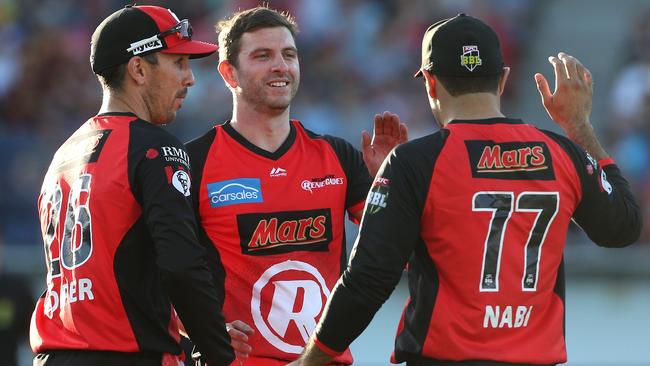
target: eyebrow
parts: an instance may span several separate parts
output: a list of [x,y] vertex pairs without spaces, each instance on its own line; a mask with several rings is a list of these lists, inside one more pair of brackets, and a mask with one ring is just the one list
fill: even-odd
[[[249,54],[254,54],[260,52],[264,52],[273,51],[273,49],[272,48],[264,47],[260,47],[262,48],[257,48],[252,50]],[[283,48],[282,49],[281,51],[285,51],[290,50],[288,51],[293,51],[297,52],[298,51],[296,47],[292,46]]]

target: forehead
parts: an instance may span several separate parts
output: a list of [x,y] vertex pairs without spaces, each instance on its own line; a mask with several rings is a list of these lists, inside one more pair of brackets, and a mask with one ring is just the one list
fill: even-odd
[[260,48],[269,49],[275,49],[279,50],[287,48],[295,48],[295,41],[290,31],[285,27],[279,26],[281,27],[263,28],[257,29],[253,31],[244,33],[242,36],[240,45],[242,53],[248,53]]

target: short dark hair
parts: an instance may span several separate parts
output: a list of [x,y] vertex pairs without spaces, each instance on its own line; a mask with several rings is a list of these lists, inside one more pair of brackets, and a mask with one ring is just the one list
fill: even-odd
[[[97,75],[99,80],[102,85],[113,91],[119,91],[122,89],[124,77],[126,73],[126,68],[127,62],[119,65],[111,67],[103,71]],[[157,52],[147,54],[139,56],[150,64],[154,65],[158,64]]]
[[237,12],[230,18],[220,21],[216,25],[216,29],[219,34],[218,38],[219,48],[219,60],[228,60],[233,66],[237,66],[237,58],[241,48],[240,40],[244,33],[253,31],[262,28],[284,27],[289,30],[294,40],[298,32],[298,27],[293,17],[286,12],[281,12],[271,9],[266,6],[259,6],[254,8]]
[[498,90],[499,81],[504,72],[494,75],[475,77],[467,77],[445,76],[435,75],[450,95],[455,97],[466,94],[487,92],[496,94]]

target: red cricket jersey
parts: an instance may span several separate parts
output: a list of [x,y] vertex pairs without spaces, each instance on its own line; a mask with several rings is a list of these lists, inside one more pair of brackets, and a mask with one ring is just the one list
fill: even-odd
[[178,325],[172,302],[188,330],[207,350],[206,355],[216,364],[229,363],[233,356],[223,322],[217,311],[210,317],[191,315],[207,303],[212,308],[219,304],[205,260],[205,252],[198,242],[190,192],[189,160],[183,145],[169,133],[129,113],[109,113],[90,118],[57,151],[45,177],[38,203],[47,267],[47,290],[38,300],[31,324],[31,344],[34,352],[73,350],[132,352],[180,353]]
[[[223,311],[227,321],[241,320],[255,328],[255,334],[248,339],[253,350],[246,364],[255,365],[274,365],[297,359],[319,319],[328,296],[346,264],[344,221],[346,210],[353,212],[361,209],[371,181],[360,153],[342,139],[314,134],[308,131],[297,121],[291,121],[290,136],[276,152],[270,153],[254,146],[240,135],[227,123],[216,127],[205,135],[187,144],[198,182],[195,186],[200,223],[204,231],[203,240],[212,247],[215,273],[225,288]],[[335,361],[348,365],[353,360],[348,350]]]
[[360,232],[350,264],[332,295],[330,306],[317,333],[318,341],[332,350],[341,351],[362,331],[397,283],[407,262],[410,296],[397,332],[393,362],[411,361],[428,365],[466,361],[546,365],[565,362],[563,249],[569,223],[573,218],[595,242],[605,246],[626,246],[638,239],[640,224],[639,208],[615,165],[602,168],[585,152],[566,138],[513,119],[495,118],[485,120],[453,121],[439,132],[399,146],[386,160],[369,194]]

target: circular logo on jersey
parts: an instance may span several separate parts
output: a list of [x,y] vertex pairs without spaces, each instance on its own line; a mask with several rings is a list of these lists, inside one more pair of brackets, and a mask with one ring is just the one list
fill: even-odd
[[288,260],[274,265],[267,269],[253,285],[251,305],[252,318],[261,335],[272,345],[283,352],[297,354],[301,353],[309,337],[316,327],[317,321],[323,309],[326,300],[330,293],[325,281],[319,271],[311,265],[304,262]]
[[172,185],[180,192],[185,196],[190,196],[191,181],[188,173],[182,170],[179,170],[173,173],[172,180]]

